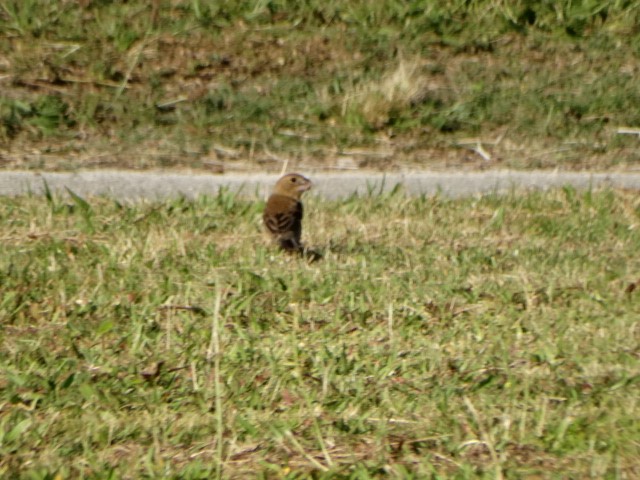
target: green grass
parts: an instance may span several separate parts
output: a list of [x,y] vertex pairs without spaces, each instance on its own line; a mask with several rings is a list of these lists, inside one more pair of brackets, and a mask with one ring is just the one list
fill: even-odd
[[538,167],[570,168],[628,166],[638,162],[637,137],[616,134],[618,127],[639,127],[640,86],[634,80],[640,67],[640,7],[633,1],[564,0],[559,2],[455,0],[436,2],[386,0],[232,1],[185,0],[52,2],[43,0],[6,0],[0,9],[0,136],[2,161],[10,167],[70,169],[84,167],[117,166],[137,168],[167,166],[233,169],[257,164],[278,170],[282,159],[317,166],[392,168],[406,163],[426,167],[483,164],[482,158],[467,148],[479,139],[495,165],[523,168]]
[[261,202],[250,202],[224,192],[215,197],[124,205],[111,199],[64,197],[2,199],[0,215],[3,224],[0,274],[0,477],[33,479],[72,478],[430,478],[630,478],[638,477],[640,373],[638,324],[640,268],[640,205],[636,194],[610,190],[582,192],[567,188],[544,193],[512,194],[471,199],[407,198],[401,192],[334,202],[308,198],[304,238],[326,256],[314,264],[276,252],[262,237],[260,225]]

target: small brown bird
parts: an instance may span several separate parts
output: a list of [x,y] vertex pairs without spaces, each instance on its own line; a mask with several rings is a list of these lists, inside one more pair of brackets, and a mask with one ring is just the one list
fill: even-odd
[[300,199],[303,193],[312,188],[312,182],[301,174],[292,173],[283,176],[277,182],[272,193],[268,199],[263,215],[263,221],[267,229],[273,238],[284,251],[304,253],[304,249],[301,242],[301,238],[303,211],[303,205]]

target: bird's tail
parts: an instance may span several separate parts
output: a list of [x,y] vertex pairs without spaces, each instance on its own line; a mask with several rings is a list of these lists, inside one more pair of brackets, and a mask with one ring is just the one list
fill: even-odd
[[314,262],[319,260],[323,258],[323,254],[321,252],[306,247],[302,244],[293,239],[281,239],[279,242],[280,249],[281,248],[288,253],[297,254],[310,261],[310,262]]
[[294,253],[298,253],[303,251],[304,249],[303,245],[299,242],[294,239],[280,239],[279,244],[280,248],[288,252]]

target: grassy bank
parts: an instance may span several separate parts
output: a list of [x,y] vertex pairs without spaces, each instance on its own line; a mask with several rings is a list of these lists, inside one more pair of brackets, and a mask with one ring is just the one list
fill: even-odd
[[305,238],[326,256],[313,264],[278,254],[264,243],[259,227],[261,205],[226,195],[130,205],[104,199],[19,198],[3,200],[0,211],[3,227],[0,266],[0,476],[11,478],[210,478],[220,473],[226,478],[546,478],[632,478],[638,476],[639,312],[640,205],[635,194],[611,191],[577,192],[569,188],[551,192],[457,200],[439,198],[407,199],[400,193],[331,203],[309,198]]
[[0,152],[5,167],[68,169],[113,166],[136,168],[174,166],[221,170],[255,168],[278,170],[284,160],[311,168],[393,168],[401,165],[470,167],[477,166],[596,168],[634,165],[638,159],[637,136],[617,134],[619,127],[640,127],[638,71],[640,7],[635,3],[618,1],[502,2],[448,0],[443,2],[355,1],[141,1],[85,0],[81,1],[7,0],[0,9]]

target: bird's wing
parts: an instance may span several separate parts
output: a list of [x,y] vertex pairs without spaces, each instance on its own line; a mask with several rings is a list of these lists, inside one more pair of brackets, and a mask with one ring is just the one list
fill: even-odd
[[265,225],[270,232],[274,234],[279,235],[286,233],[291,233],[295,236],[300,236],[301,223],[303,215],[303,208],[302,203],[292,198],[280,195],[272,195],[269,199],[263,216]]

